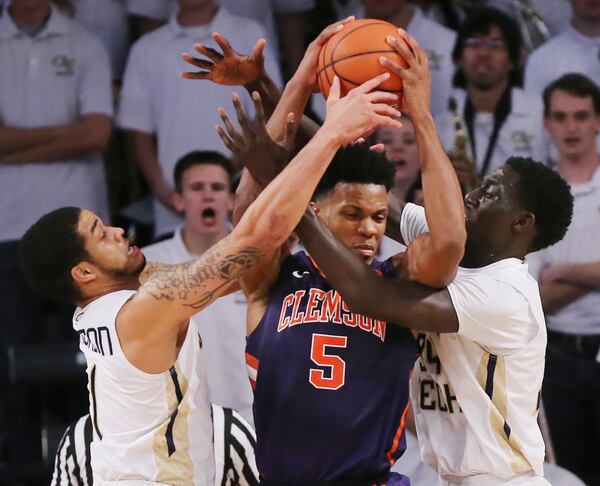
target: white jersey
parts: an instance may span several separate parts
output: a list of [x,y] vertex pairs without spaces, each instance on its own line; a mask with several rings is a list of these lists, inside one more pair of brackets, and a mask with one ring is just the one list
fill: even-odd
[[[242,292],[238,291],[221,297],[192,317],[191,322],[195,324],[203,340],[203,356],[207,378],[210,403],[234,409],[252,424],[253,420],[252,407],[253,395],[248,375],[245,358],[246,336],[246,322],[247,302]],[[163,263],[176,264],[185,262],[199,257],[189,252],[183,240],[182,234],[183,226],[179,226],[173,237],[143,248],[142,250],[148,261],[157,261]]]
[[134,295],[134,291],[124,290],[107,294],[76,310],[73,319],[73,326],[80,336],[80,348],[86,357],[90,400],[90,413],[95,432],[99,439],[92,443],[91,449],[94,484],[105,481],[128,480],[150,481],[171,486],[207,485],[212,483],[215,475],[210,404],[208,400],[206,379],[201,357],[201,341],[194,325],[190,325],[176,361],[169,371],[157,374],[144,373],[129,362],[122,351],[116,329],[116,318],[123,305]]
[[[478,269],[459,268],[455,279],[447,288],[458,317],[459,329],[457,333],[427,333],[420,337],[420,355],[416,362],[410,384],[411,398],[423,461],[432,467],[449,483],[492,484],[521,474],[543,476],[544,442],[537,423],[538,403],[543,377],[546,343],[546,330],[537,283],[528,273],[527,266],[517,259],[509,258]],[[428,229],[423,208],[409,204],[403,210],[401,228],[404,239],[408,243]]]

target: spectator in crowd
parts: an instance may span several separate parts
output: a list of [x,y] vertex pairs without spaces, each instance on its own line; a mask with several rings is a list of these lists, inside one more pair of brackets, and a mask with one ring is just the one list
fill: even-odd
[[596,138],[600,125],[600,90],[596,84],[581,74],[567,74],[550,84],[544,91],[545,126],[559,152],[557,171],[570,184],[574,200],[573,221],[564,239],[551,247],[528,256],[530,272],[538,278],[548,329],[548,342],[544,386],[542,391],[544,404],[558,463],[578,475],[588,484],[600,484],[600,464],[591,450],[596,450],[600,441],[600,247],[598,239],[600,234],[600,161]]
[[[376,144],[383,144],[387,159],[394,165],[394,185],[388,193],[388,206],[393,218],[399,218],[404,203],[409,202],[409,192],[414,185],[420,183],[420,172],[419,155],[414,126],[408,114],[403,114],[401,120],[402,128],[381,127],[373,134],[372,141]],[[377,251],[377,258],[382,261],[400,252],[405,250],[405,246],[400,244],[384,235]]]
[[412,3],[420,7],[423,11],[426,17],[455,31],[459,28],[464,15],[464,11],[462,7],[457,5],[455,1],[451,0],[408,0]]
[[412,185],[419,177],[419,155],[413,123],[408,115],[404,114],[401,119],[402,128],[380,127],[375,133],[373,139],[376,144],[383,144],[387,159],[394,164],[394,186],[390,192],[396,198],[400,201],[407,202],[407,195],[408,191]]
[[75,10],[74,18],[102,41],[108,52],[111,64],[112,79],[116,81],[121,80],[127,56],[129,45],[129,22],[127,8],[127,0],[73,0],[73,6]]
[[[230,233],[231,227],[228,217],[233,207],[233,194],[231,190],[231,181],[234,169],[231,161],[218,152],[208,151],[196,151],[187,154],[177,161],[174,173],[175,186],[174,205],[185,217],[184,223],[177,228],[173,237],[144,248],[143,251],[148,261],[176,264],[197,258]],[[213,403],[234,409],[241,413],[248,421],[252,422],[252,394],[244,357],[246,329],[246,298],[238,291],[221,298],[192,318],[202,338],[208,382],[209,400]]]
[[[497,9],[486,9],[476,11],[468,17],[460,30],[453,52],[453,57],[456,67],[453,82],[456,88],[452,95],[455,107],[451,109],[448,102],[446,111],[436,117],[438,132],[444,146],[449,152],[454,148],[457,136],[453,115],[459,117],[466,136],[468,157],[475,163],[470,165],[480,179],[501,167],[509,156],[531,157],[539,161],[547,161],[547,146],[543,134],[543,107],[540,98],[528,96],[518,87],[520,83],[520,70],[519,66],[522,44],[518,27],[512,19]],[[464,170],[463,166],[456,169]]]
[[[281,54],[281,58],[286,62],[288,72],[293,73],[302,58],[305,49],[303,15],[315,6],[315,0],[215,0],[215,3],[225,7],[232,14],[252,19],[263,26],[266,32],[267,43],[277,55]],[[177,8],[177,0],[129,0],[131,13],[147,19],[153,19],[157,22],[167,21]]]
[[78,205],[92,209],[108,219],[105,179],[101,154],[110,137],[112,108],[109,60],[101,42],[51,5],[50,0],[12,0],[0,17],[0,195],[0,274],[0,305],[2,309],[0,347],[0,405],[7,431],[9,458],[13,461],[39,456],[41,443],[39,426],[34,409],[38,404],[24,397],[25,391],[15,385],[8,386],[5,360],[8,346],[40,341],[46,319],[46,304],[29,290],[17,266],[17,245],[24,232],[43,212],[67,205]]
[[548,84],[563,74],[571,72],[579,72],[584,74],[596,83],[600,83],[600,64],[598,60],[600,53],[600,2],[585,0],[570,0],[573,12],[571,23],[564,32],[557,36],[534,51],[529,57],[525,71],[525,89],[534,93],[541,94]]
[[[173,204],[174,190],[172,176],[176,161],[183,155],[193,150],[221,150],[222,144],[214,128],[215,116],[219,107],[229,103],[231,92],[230,87],[209,83],[190,83],[178,75],[187,67],[180,55],[195,43],[214,44],[211,34],[217,31],[230,40],[232,45],[240,51],[250,53],[257,41],[265,36],[264,30],[255,22],[230,14],[225,7],[216,5],[212,0],[179,0],[179,9],[177,15],[171,18],[168,24],[142,37],[132,47],[125,74],[118,119],[121,127],[132,131],[131,138],[134,155],[155,197],[154,206],[155,235],[160,236],[174,231],[181,221]],[[264,53],[266,67],[276,84],[282,84],[275,58],[267,44]],[[245,108],[250,108],[251,102],[249,96],[243,96]]]
[[[486,0],[486,6],[497,8],[512,16],[523,28],[527,28],[533,33],[540,33],[539,29],[530,18],[532,12],[535,12],[543,22],[550,36],[555,36],[561,33],[568,27],[569,21],[572,15],[572,9],[569,0],[529,0],[525,2],[521,0]],[[532,46],[527,45],[528,48]]]

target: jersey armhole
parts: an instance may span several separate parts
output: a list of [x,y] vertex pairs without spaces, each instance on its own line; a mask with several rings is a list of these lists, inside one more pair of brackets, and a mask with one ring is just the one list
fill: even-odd
[[[151,373],[143,371],[133,364],[126,355],[121,342],[121,338],[119,334],[118,325],[119,317],[124,308],[131,302],[136,293],[133,293],[123,304],[120,308],[115,317],[115,331],[120,352],[124,362],[131,371],[142,377],[152,379],[162,379],[163,374],[170,370],[166,370],[156,373]],[[188,319],[188,327],[185,338],[181,346],[180,351],[184,347],[189,335],[190,330],[189,327],[195,325]],[[175,359],[175,360],[176,362],[179,357],[179,353]]]

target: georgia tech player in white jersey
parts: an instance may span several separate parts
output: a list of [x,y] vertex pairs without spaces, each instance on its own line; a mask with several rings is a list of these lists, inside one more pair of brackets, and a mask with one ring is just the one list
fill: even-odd
[[[498,478],[509,478],[515,475],[543,476],[544,442],[536,420],[544,370],[546,342],[546,329],[537,282],[530,276],[524,263],[516,258],[507,258],[479,268],[459,268],[454,280],[447,288],[459,322],[458,333],[422,333],[418,335],[420,351],[410,381],[412,405],[422,459],[450,484],[484,484]],[[401,228],[404,241],[408,244],[428,230],[424,209],[409,203],[403,210]],[[486,472],[473,475],[475,471]]]
[[[380,279],[322,223],[316,215],[308,211],[296,231],[316,263],[353,312],[410,328],[420,337],[421,348],[412,379],[411,394],[423,459],[440,473],[443,484],[510,484],[533,485],[549,484],[543,477],[544,443],[536,421],[538,399],[542,382],[546,341],[545,326],[537,284],[527,273],[524,256],[563,239],[573,214],[573,199],[568,185],[555,171],[531,159],[512,157],[480,187],[467,194],[463,201],[447,196],[457,188],[456,174],[440,143],[428,106],[426,59],[411,35],[399,30],[404,42],[388,38],[388,43],[402,55],[408,65],[408,70],[388,59],[379,61],[404,80],[403,108],[413,120],[419,150],[425,210],[407,204],[395,224],[389,217],[387,234],[409,244],[406,251],[393,257],[397,272],[396,279]],[[443,264],[449,278],[433,280],[424,268],[439,268]],[[421,88],[420,96],[411,96]]]
[[[326,121],[309,143],[251,205],[231,234],[196,260],[176,265],[146,264],[143,254],[123,237],[123,230],[105,225],[93,212],[77,208],[61,208],[45,215],[29,229],[21,241],[19,262],[30,285],[45,297],[73,302],[78,306],[73,322],[88,363],[91,419],[99,439],[92,442],[92,467],[95,486],[117,483],[124,485],[165,484],[176,486],[203,485],[212,483],[210,415],[205,382],[197,372],[201,367],[199,339],[188,319],[220,296],[236,288],[238,279],[264,258],[274,258],[300,219],[319,180],[338,149],[380,125],[398,126],[399,112],[385,103],[398,101],[394,94],[372,91],[390,75],[386,73],[368,81],[340,100],[339,80],[334,82],[328,102],[328,115]],[[255,128],[265,125],[259,96],[255,94],[257,120],[247,121],[243,129],[267,144],[268,134]]]
[[[530,159],[510,158],[505,165],[465,197],[467,237],[464,254],[454,280],[444,289],[429,288],[402,278],[380,282],[365,265],[339,244],[314,217],[305,217],[299,231],[301,238],[319,266],[353,311],[411,328],[419,333],[420,352],[411,381],[411,399],[423,461],[435,469],[446,485],[549,484],[543,477],[544,442],[536,420],[545,360],[546,331],[537,282],[530,276],[522,260],[527,253],[554,243],[564,236],[572,215],[572,197],[565,181],[551,169]],[[421,256],[411,251],[411,246],[429,236],[427,209],[428,188],[424,185],[425,209],[408,203],[402,211],[400,229],[409,249],[398,257],[398,272],[411,274],[411,259]]]

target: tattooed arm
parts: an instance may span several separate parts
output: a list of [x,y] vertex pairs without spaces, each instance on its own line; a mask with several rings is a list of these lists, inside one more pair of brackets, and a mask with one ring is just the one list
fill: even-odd
[[399,126],[394,119],[399,113],[384,102],[396,99],[391,93],[372,91],[388,77],[387,73],[366,82],[341,99],[338,78],[334,81],[328,102],[328,114],[325,123],[313,138],[278,176],[273,180],[250,206],[229,236],[214,246],[197,260],[179,265],[150,265],[143,275],[143,283],[136,294],[122,309],[117,319],[117,330],[122,348],[129,361],[143,371],[156,373],[168,370],[175,360],[186,333],[188,319],[223,294],[258,262],[277,253],[300,220],[319,180],[340,146],[348,144],[362,134],[380,125]]

